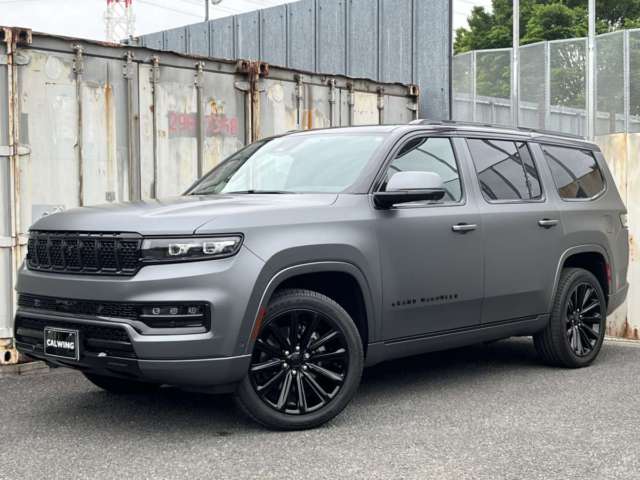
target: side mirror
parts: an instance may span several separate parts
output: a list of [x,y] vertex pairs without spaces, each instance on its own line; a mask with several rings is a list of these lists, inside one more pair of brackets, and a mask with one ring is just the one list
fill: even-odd
[[377,208],[382,209],[387,209],[397,204],[424,201],[437,201],[442,199],[446,193],[443,187],[443,181],[439,174],[432,172],[409,171],[395,173],[387,183],[386,191],[378,192],[374,194],[374,202]]

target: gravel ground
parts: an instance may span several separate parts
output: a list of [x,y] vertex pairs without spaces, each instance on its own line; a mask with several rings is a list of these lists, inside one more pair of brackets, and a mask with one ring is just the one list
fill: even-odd
[[562,370],[539,365],[530,341],[510,340],[486,345],[394,361],[367,369],[358,395],[344,413],[328,425],[312,431],[288,433],[268,432],[247,420],[229,396],[210,396],[165,389],[158,394],[122,397],[100,391],[76,372],[61,369],[46,373],[0,379],[0,418],[3,443],[0,452],[0,479],[72,479],[205,478],[209,479],[268,478],[320,479],[324,478],[517,479],[640,479],[640,346],[607,341],[598,362],[588,369]]

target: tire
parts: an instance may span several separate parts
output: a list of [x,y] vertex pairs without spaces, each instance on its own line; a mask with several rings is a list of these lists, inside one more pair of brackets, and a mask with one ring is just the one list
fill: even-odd
[[102,389],[109,392],[119,394],[137,394],[153,392],[159,389],[160,385],[132,380],[86,373],[82,374],[92,383]]
[[248,374],[237,388],[236,395],[240,405],[251,418],[269,428],[279,430],[298,430],[314,428],[326,423],[340,413],[355,395],[360,382],[363,366],[363,348],[361,338],[354,322],[345,310],[333,300],[322,294],[308,290],[293,289],[280,292],[270,301],[262,327],[254,346],[251,364]]
[[590,365],[596,358],[601,350],[606,330],[606,319],[607,309],[605,295],[599,282],[593,274],[583,269],[577,268],[567,268],[562,271],[557,289],[549,322],[546,328],[534,336],[534,344],[538,353],[545,363],[555,366],[570,368],[580,368]]

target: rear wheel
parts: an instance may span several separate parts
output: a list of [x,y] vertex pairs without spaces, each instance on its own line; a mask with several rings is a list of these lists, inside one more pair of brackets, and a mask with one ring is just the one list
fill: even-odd
[[606,331],[606,302],[604,293],[600,284],[596,277],[588,271],[576,267],[563,270],[558,287],[549,323],[545,330],[534,336],[534,343],[538,352],[545,362],[553,365],[574,368],[584,367],[592,363],[600,352]]
[[328,421],[342,411],[354,395],[359,384],[363,366],[363,351],[361,339],[353,321],[344,309],[333,300],[316,292],[305,290],[286,290],[276,295],[270,304],[262,328],[255,343],[249,373],[237,390],[237,396],[241,405],[251,417],[267,427],[286,430],[313,428]]
[[137,381],[87,373],[83,373],[86,378],[92,383],[102,389],[112,393],[123,394],[136,394],[156,391],[160,386],[156,384],[141,382]]

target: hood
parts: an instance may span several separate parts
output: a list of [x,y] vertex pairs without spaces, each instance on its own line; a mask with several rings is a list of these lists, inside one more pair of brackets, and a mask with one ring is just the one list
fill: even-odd
[[[83,231],[90,232],[124,232],[139,233],[143,235],[189,235],[195,233],[200,226],[219,219],[232,217],[234,225],[241,224],[242,215],[274,211],[279,212],[332,205],[337,198],[336,194],[244,194],[238,195],[184,196],[164,199],[101,205],[77,208],[44,217],[32,224],[31,230]],[[220,220],[221,227],[226,222]]]

